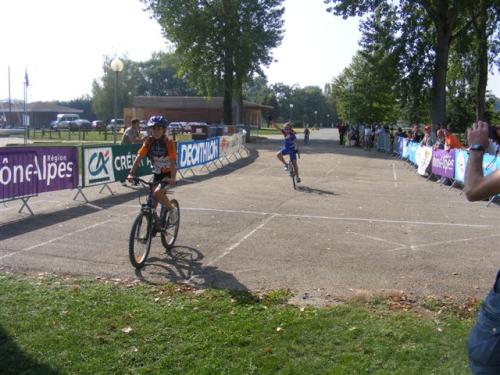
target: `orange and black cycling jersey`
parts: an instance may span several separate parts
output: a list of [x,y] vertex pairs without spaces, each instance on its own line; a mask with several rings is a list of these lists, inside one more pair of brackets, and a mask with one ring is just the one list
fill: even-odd
[[169,172],[172,165],[175,165],[176,159],[176,150],[175,143],[164,135],[163,137],[156,139],[152,137],[147,137],[138,152],[138,155],[143,156],[147,156],[150,160],[152,164],[152,171],[154,174],[165,173]]

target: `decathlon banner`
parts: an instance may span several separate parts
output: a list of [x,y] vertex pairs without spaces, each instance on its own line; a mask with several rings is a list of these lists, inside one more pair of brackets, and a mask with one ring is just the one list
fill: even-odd
[[78,185],[79,174],[78,161],[77,147],[6,147],[0,149],[0,200],[6,200],[24,196],[35,195],[39,193],[59,190],[76,188]]
[[453,150],[447,151],[438,149],[433,151],[432,160],[432,173],[436,175],[450,178],[454,178],[455,172],[454,174],[455,160],[455,151]]
[[[130,145],[94,146],[84,146],[82,151],[83,175],[83,186],[91,186],[125,180],[135,160],[137,152],[141,145],[139,144],[134,144]],[[136,175],[141,176],[151,174],[150,162],[148,158],[143,158],[141,164],[137,170]]]
[[205,164],[217,160],[220,154],[220,137],[214,137],[206,140],[189,142],[179,142],[177,148],[177,168],[179,169],[190,168],[195,166]]
[[420,144],[417,148],[416,155],[416,163],[418,167],[417,172],[418,174],[422,175],[426,175],[427,168],[428,168],[431,162],[432,158],[432,148],[427,146],[420,146]]

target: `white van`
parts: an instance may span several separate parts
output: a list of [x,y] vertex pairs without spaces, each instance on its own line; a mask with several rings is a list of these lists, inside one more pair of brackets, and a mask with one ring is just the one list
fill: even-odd
[[58,114],[56,120],[51,123],[51,128],[55,130],[68,129],[69,129],[71,124],[78,120],[80,120],[80,118],[78,114]]

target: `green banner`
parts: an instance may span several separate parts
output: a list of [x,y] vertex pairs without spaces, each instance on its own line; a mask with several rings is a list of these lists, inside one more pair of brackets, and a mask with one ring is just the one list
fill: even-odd
[[[82,157],[83,171],[82,186],[91,186],[125,180],[135,160],[138,151],[141,145],[139,144],[131,145],[93,146],[84,146],[82,149]],[[136,173],[137,176],[149,175],[152,173],[149,158],[143,158],[139,167]]]

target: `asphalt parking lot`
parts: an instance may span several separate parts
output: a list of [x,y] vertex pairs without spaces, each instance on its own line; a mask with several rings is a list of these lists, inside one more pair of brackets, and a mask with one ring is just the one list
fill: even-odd
[[44,194],[29,201],[35,216],[17,212],[21,204],[18,200],[0,205],[0,269],[35,273],[44,272],[131,280],[188,282],[201,287],[222,287],[255,290],[289,288],[300,298],[328,303],[345,298],[361,290],[374,292],[403,291],[407,294],[482,298],[492,282],[500,261],[497,247],[500,223],[498,206],[486,207],[486,202],[468,203],[459,190],[441,186],[417,175],[406,163],[383,154],[338,146],[338,131],[327,129],[311,133],[311,143],[303,148],[299,164],[302,180],[298,190],[293,190],[291,182],[274,155],[280,146],[280,138],[261,140],[249,145],[250,155],[210,174],[190,176],[180,181],[173,194],[181,206],[181,225],[176,247],[166,254],[158,237],[154,240],[148,265],[136,272],[128,261],[128,236],[143,192],[116,184],[111,185],[114,195],[95,187],[84,190],[91,203],[73,199],[75,190]]

